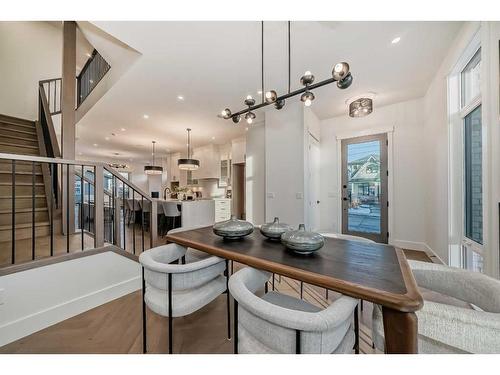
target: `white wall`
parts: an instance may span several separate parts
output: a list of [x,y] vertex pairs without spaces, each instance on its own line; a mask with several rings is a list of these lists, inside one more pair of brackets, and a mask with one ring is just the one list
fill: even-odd
[[245,167],[246,189],[245,201],[246,219],[256,225],[265,223],[265,197],[266,193],[265,189],[266,169],[265,146],[265,127],[263,124],[250,127],[246,137],[246,162]]
[[141,288],[140,267],[138,263],[112,252],[107,252],[37,268],[0,277],[0,289],[4,290],[3,304],[0,304],[0,346],[16,340],[129,293]]
[[[424,186],[426,187],[424,204],[425,210],[426,241],[429,247],[446,262],[448,262],[449,229],[449,202],[450,198],[449,189],[449,134],[447,77],[477,30],[480,24],[470,22],[465,24],[456,38],[441,66],[440,66],[423,99],[423,132],[427,135],[424,139],[422,153],[423,161],[425,165]],[[453,181],[452,186],[457,183]]]
[[31,22],[0,22],[0,77],[2,77],[2,86],[0,90],[0,114],[4,114],[31,120],[37,119],[38,97],[38,82],[41,80],[60,77],[62,70],[62,35],[61,30],[47,22]]
[[270,222],[276,216],[282,221],[294,226],[304,222],[305,217],[304,194],[304,162],[305,134],[303,108],[302,102],[290,102],[281,110],[272,110],[265,112],[265,142],[266,176],[266,222]]
[[393,152],[394,156],[392,175],[394,180],[393,187],[393,200],[390,204],[393,212],[392,227],[390,238],[391,243],[404,241],[406,247],[415,247],[420,248],[424,245],[426,237],[425,230],[424,177],[425,166],[423,160],[422,150],[423,144],[423,125],[422,108],[423,104],[422,99],[418,99],[399,103],[379,108],[375,106],[372,114],[363,118],[350,118],[347,114],[337,117],[321,121],[321,230],[341,232],[341,224],[337,220],[341,207],[340,185],[338,187],[338,153],[337,136],[347,135],[352,136],[363,135],[367,131],[386,130],[393,127]]

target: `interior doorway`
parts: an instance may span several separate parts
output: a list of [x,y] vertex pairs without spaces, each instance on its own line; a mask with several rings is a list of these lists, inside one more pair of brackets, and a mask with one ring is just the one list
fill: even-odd
[[232,213],[239,219],[246,220],[245,203],[245,163],[239,163],[237,164],[233,164],[232,173]]
[[309,185],[308,200],[308,225],[312,231],[318,231],[320,227],[320,143],[311,135],[309,135],[308,150],[309,154],[308,161]]
[[387,134],[380,134],[344,139],[341,144],[342,172],[342,233],[364,237],[382,243],[388,243],[388,164],[387,160],[388,150]]

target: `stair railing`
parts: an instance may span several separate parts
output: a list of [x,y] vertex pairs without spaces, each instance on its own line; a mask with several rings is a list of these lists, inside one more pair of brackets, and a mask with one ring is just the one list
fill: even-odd
[[[80,161],[23,155],[0,153],[0,160],[10,162],[12,172],[11,211],[11,240],[10,259],[5,261],[5,253],[0,253],[0,266],[33,260],[63,252],[67,253],[102,247],[106,244],[112,244],[128,252],[136,254],[156,245],[157,241],[157,210],[156,201],[138,187],[126,179],[106,164],[98,162]],[[56,169],[60,169],[62,179],[67,182],[62,186],[69,186],[71,174],[80,169],[80,174],[75,174],[75,181],[79,180],[82,188],[86,181],[92,181],[93,191],[89,188],[92,197],[88,201],[88,219],[93,225],[93,243],[89,247],[88,233],[81,227],[79,232],[75,227],[71,227],[69,210],[75,210],[75,207],[70,207],[70,192],[77,189],[65,189],[59,197],[64,201],[66,223],[60,223],[67,228],[64,232],[57,229],[55,215],[49,216],[48,253],[40,254],[43,249],[37,246],[37,241],[40,237],[35,216],[37,209],[37,199],[35,179],[35,169],[37,165],[46,166],[53,176]],[[18,256],[16,229],[16,209],[20,199],[29,199],[25,196],[21,197],[16,192],[16,166],[31,166],[32,175],[31,194],[31,256],[22,258]],[[127,223],[127,216],[130,212],[127,207],[127,199],[133,199],[133,205],[140,204],[142,213],[139,232],[135,220],[131,230]],[[55,207],[53,191],[49,191],[49,206]],[[80,189],[80,204],[84,202],[82,189]],[[8,251],[8,246],[0,246],[1,252]],[[111,235],[105,236],[106,226],[110,231]],[[83,211],[79,212],[79,218],[83,219]],[[86,176],[86,171],[91,171],[90,178]],[[55,248],[58,244],[63,248]]]

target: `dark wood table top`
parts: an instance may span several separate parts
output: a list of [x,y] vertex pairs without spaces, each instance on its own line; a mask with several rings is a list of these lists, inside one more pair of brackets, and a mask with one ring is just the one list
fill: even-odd
[[299,255],[288,250],[279,242],[267,240],[257,228],[252,234],[240,240],[227,241],[214,234],[211,226],[167,235],[167,240],[257,268],[282,275],[358,298],[376,303],[403,312],[409,312],[419,310],[423,303],[415,281],[403,252],[401,249],[388,245],[327,238],[324,248],[310,255]]

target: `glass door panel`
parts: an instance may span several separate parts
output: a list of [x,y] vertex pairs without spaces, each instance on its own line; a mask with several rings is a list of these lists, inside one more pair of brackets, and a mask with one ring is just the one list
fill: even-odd
[[342,141],[342,198],[343,202],[342,228],[343,233],[365,237],[380,242],[387,242],[387,139],[385,134],[347,139]]

